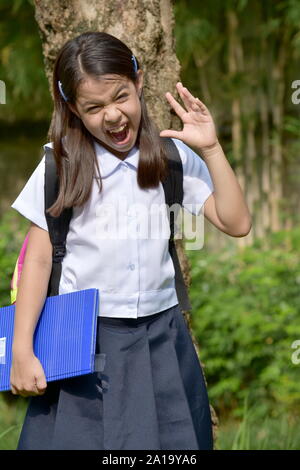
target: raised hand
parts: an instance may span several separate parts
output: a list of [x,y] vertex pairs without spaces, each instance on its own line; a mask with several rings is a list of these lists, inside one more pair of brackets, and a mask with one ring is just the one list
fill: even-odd
[[165,96],[183,123],[183,127],[182,131],[168,130],[164,130],[160,132],[160,137],[170,137],[182,140],[187,145],[194,149],[208,148],[214,146],[218,141],[213,119],[208,109],[200,99],[193,96],[186,87],[183,87],[182,83],[178,82],[176,85],[177,89],[186,109],[183,108],[175,99],[170,92],[167,92]]

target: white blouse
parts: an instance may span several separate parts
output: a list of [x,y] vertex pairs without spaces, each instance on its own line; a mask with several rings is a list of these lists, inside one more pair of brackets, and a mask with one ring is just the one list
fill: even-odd
[[[137,184],[137,170],[140,152],[136,146],[132,148],[126,159],[122,161],[94,140],[102,180],[103,188],[101,194],[95,178],[91,196],[83,208],[74,207],[66,242],[66,254],[62,263],[62,271],[59,287],[59,294],[91,288],[99,288],[99,315],[109,317],[120,317],[135,318],[158,313],[177,304],[178,299],[176,294],[173,262],[168,250],[168,241],[170,232],[166,209],[164,188],[160,182],[158,188],[142,189]],[[178,148],[183,166],[183,207],[191,214],[199,215],[205,201],[215,189],[207,167],[203,159],[179,139],[172,139]],[[45,154],[11,207],[48,232],[44,209],[44,188]],[[47,146],[52,147],[52,143],[47,143],[43,147]]]

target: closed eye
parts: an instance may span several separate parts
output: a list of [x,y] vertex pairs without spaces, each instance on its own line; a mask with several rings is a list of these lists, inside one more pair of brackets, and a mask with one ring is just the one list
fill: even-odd
[[122,97],[126,97],[129,95],[125,93],[121,95],[116,99],[124,98]]
[[[116,99],[118,100],[120,99],[128,96],[129,95],[125,93],[121,95]],[[96,108],[100,108],[101,110],[101,106],[93,106],[95,107],[88,108],[87,111],[88,112]]]

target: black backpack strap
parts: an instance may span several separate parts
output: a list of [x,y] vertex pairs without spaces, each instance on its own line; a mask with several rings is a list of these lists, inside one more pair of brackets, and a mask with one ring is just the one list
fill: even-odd
[[183,170],[181,158],[178,150],[172,139],[168,137],[161,137],[165,145],[169,167],[169,175],[162,183],[165,193],[166,204],[171,208],[173,204],[176,204],[172,211],[168,212],[168,216],[170,224],[170,229],[171,233],[169,241],[169,251],[173,261],[175,272],[175,286],[178,299],[181,310],[187,311],[192,309],[189,299],[187,289],[184,280],[179,261],[174,240],[174,221],[176,220],[178,213],[182,206],[183,196]]
[[66,251],[65,244],[73,209],[69,208],[63,210],[60,216],[56,217],[51,216],[46,210],[48,208],[56,201],[59,188],[59,182],[56,170],[56,164],[52,148],[45,147],[46,151],[45,156],[45,178],[44,187],[45,207],[45,215],[48,227],[50,239],[53,247],[52,270],[49,281],[47,296],[59,295],[59,285],[61,274],[63,256],[64,258]]

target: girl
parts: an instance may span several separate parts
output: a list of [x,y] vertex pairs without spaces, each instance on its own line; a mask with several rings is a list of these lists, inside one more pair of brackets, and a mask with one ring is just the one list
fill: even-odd
[[[44,185],[45,155],[12,206],[31,221],[30,235],[17,298],[11,376],[12,393],[30,397],[17,449],[131,449],[213,449],[210,408],[202,370],[176,296],[173,264],[168,249],[168,238],[138,238],[123,236],[123,229],[137,231],[146,225],[145,213],[140,218],[136,202],[149,214],[152,207],[166,202],[161,182],[166,170],[166,157],[160,136],[171,136],[179,151],[183,166],[184,208],[197,215],[206,201],[205,216],[222,230],[234,236],[244,235],[249,229],[249,215],[238,184],[217,140],[213,121],[207,108],[178,82],[177,86],[186,110],[167,92],[166,97],[184,123],[183,131],[159,131],[148,115],[143,95],[143,73],[132,51],[120,40],[104,32],[87,32],[67,42],[58,54],[53,71],[54,116],[50,132],[51,142],[46,144],[53,148],[60,180],[58,197],[51,208],[46,208],[51,215],[58,216],[65,207],[73,207],[58,294],[94,287],[100,290],[96,353],[106,353],[106,364],[103,372],[46,383],[43,367],[33,352],[33,333],[46,297],[52,262],[52,249],[44,210]],[[123,202],[119,217],[121,229],[117,237],[105,236],[115,208]],[[202,152],[210,163],[211,175],[204,160],[189,147]]]

